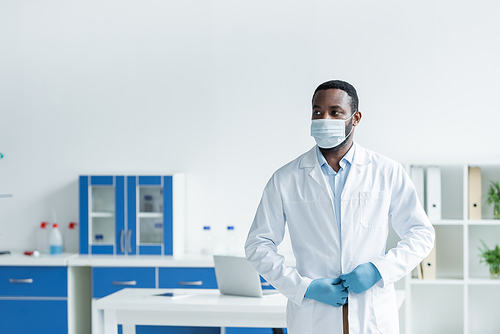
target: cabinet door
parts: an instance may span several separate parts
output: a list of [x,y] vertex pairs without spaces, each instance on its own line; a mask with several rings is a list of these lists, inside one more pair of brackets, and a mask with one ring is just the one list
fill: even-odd
[[139,254],[148,255],[160,255],[164,253],[165,231],[169,228],[165,226],[165,212],[164,208],[165,198],[164,178],[160,176],[137,176],[137,202],[136,209],[137,213],[136,226],[138,250]]
[[90,176],[89,193],[89,242],[91,254],[114,254],[114,249],[116,244],[115,240],[116,222],[116,191],[114,182],[115,180],[113,176]]
[[7,266],[5,267],[0,267],[0,296],[47,297],[67,297],[67,267],[35,267],[13,266]]
[[155,288],[155,268],[146,267],[144,268],[112,267],[94,267],[92,270],[92,294],[93,298],[101,298],[124,288]]
[[144,255],[173,255],[173,191],[173,176],[131,176],[127,178],[128,206],[128,235],[132,236],[130,244],[133,252],[137,246],[137,253]]
[[80,176],[79,184],[80,220],[80,254],[87,254],[123,254],[124,247],[123,243],[125,228],[125,185],[124,176]]
[[0,333],[17,333],[22,334],[35,333],[68,334],[67,307],[67,300],[27,300],[5,299],[0,299],[0,312],[1,316],[0,327]]
[[159,268],[159,288],[186,288],[209,289],[217,289],[217,283],[214,268]]

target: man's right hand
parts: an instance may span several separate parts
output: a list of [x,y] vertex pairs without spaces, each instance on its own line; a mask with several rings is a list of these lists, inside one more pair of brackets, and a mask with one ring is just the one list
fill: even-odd
[[327,304],[337,307],[344,305],[347,301],[348,293],[347,289],[341,284],[342,280],[339,278],[334,279],[328,278],[319,278],[321,279],[316,279],[311,282],[305,294],[305,297]]

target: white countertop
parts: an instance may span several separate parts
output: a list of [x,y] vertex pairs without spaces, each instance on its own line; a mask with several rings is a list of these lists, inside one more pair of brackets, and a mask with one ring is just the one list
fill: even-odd
[[70,253],[64,253],[57,255],[42,254],[38,257],[24,255],[24,251],[11,251],[11,254],[0,255],[0,266],[67,266],[70,259],[78,256],[78,254]]
[[[63,266],[86,267],[159,267],[214,268],[213,256],[209,255],[195,254],[187,254],[176,256],[154,255],[86,255],[70,253],[65,253],[58,255],[53,255],[43,254],[38,257],[24,255],[24,251],[12,251],[11,254],[4,255],[0,255],[0,266]],[[290,266],[295,266],[295,261],[287,261],[286,264]]]
[[213,256],[197,254],[177,256],[153,255],[80,255],[70,258],[69,265],[71,266],[114,267],[214,267]]

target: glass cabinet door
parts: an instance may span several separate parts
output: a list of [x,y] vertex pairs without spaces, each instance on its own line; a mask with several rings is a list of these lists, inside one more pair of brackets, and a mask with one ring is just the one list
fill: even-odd
[[139,254],[154,254],[158,255],[162,254],[163,246],[163,184],[161,176],[136,176],[127,178],[128,196],[128,206],[129,212],[127,225],[128,229],[134,231],[135,237],[132,238]]
[[116,249],[120,247],[122,231],[124,227],[124,176],[80,176],[80,254],[114,254]]
[[115,227],[115,195],[114,186],[91,185],[90,189],[91,193],[90,212],[91,228],[90,241],[89,239],[91,245],[114,245]]
[[[120,255],[129,254],[173,255],[173,176],[80,176],[80,254],[116,254]],[[177,238],[181,243],[183,235]]]
[[163,190],[161,186],[145,186],[139,185],[138,197],[138,206],[139,210],[138,215],[139,245],[161,245],[163,242]]

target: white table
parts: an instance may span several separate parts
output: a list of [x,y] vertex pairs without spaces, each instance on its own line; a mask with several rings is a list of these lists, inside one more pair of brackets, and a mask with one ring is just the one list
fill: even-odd
[[[222,327],[249,327],[282,328],[286,327],[286,297],[280,294],[263,298],[256,298],[221,295],[217,289],[124,289],[92,302],[93,315],[98,317],[98,327],[106,334],[117,334],[117,324],[123,324],[123,334],[135,333],[135,325],[191,326]],[[189,294],[176,300],[168,297],[153,296],[166,292],[179,292]],[[402,305],[404,298],[404,291],[396,291],[398,307]]]
[[[280,294],[263,298],[256,298],[221,295],[218,289],[124,289],[105,297],[94,301],[92,306],[94,315],[103,317],[102,324],[99,324],[105,334],[117,334],[117,324],[122,324],[124,334],[135,333],[135,325],[193,326],[220,327],[249,327],[282,328],[286,327],[286,297]],[[178,292],[187,293],[187,296],[176,299],[166,297],[152,296],[167,292]]]

